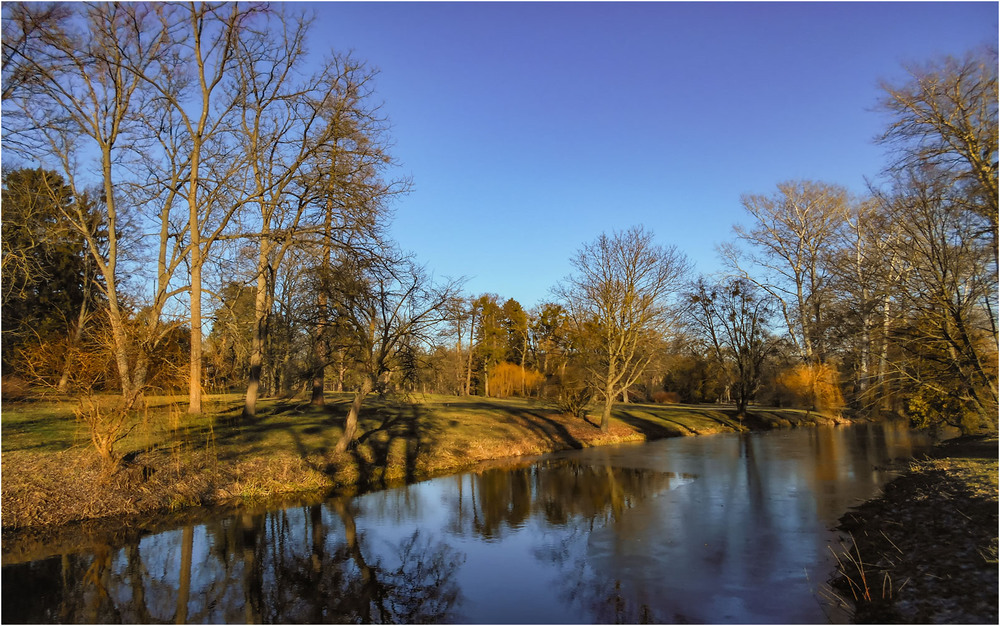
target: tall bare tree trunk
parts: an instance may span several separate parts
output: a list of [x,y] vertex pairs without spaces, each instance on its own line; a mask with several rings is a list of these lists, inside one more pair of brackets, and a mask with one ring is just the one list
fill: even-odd
[[614,396],[613,389],[609,386],[606,390],[605,403],[602,412],[600,427],[602,432],[608,432],[610,425],[610,421],[614,400]]
[[[202,72],[202,112],[196,135],[192,139],[191,164],[188,194],[190,253],[190,362],[189,385],[189,413],[200,413],[202,409],[201,384],[202,329],[201,309],[203,252],[201,238],[201,225],[198,196],[202,139],[209,110],[209,92],[205,89],[204,76]],[[196,53],[200,61],[200,40],[196,38]]]
[[258,270],[255,300],[255,316],[251,346],[249,378],[244,403],[243,418],[252,418],[256,416],[256,405],[259,395],[262,373],[266,320],[268,311],[267,272],[267,239],[262,239],[260,253],[258,259]]
[[[202,347],[201,290],[201,265],[200,244],[195,244],[192,248],[191,281],[190,342],[190,367],[189,390],[189,413],[200,413],[202,409],[201,367]],[[192,240],[196,236],[192,234]]]
[[889,410],[890,408],[888,389],[886,387],[886,379],[889,353],[889,340],[891,304],[889,296],[885,295],[883,299],[882,326],[882,333],[878,365],[876,372],[876,382],[881,410]]
[[525,369],[526,365],[527,343],[527,334],[525,334],[524,339],[520,365],[521,369],[521,393],[522,397],[527,397],[526,388],[526,373]]
[[475,320],[475,309],[473,309],[470,319],[470,333],[469,352],[467,364],[466,377],[464,393],[465,397],[471,395],[471,380],[473,360],[474,350],[473,351]]
[[462,335],[461,322],[460,319],[457,323],[457,336],[458,340],[457,345],[457,356],[456,381],[460,389],[463,389],[462,378],[462,372],[464,360],[462,354]]
[[[317,294],[317,302],[320,319],[316,321],[314,332],[314,351],[313,378],[311,404],[315,406],[323,406],[324,402],[325,373],[328,356],[328,351],[324,339],[324,330],[328,322],[328,297],[324,290],[320,290]],[[322,269],[327,273],[331,271],[332,239],[333,235],[334,191],[332,178],[328,180],[327,191],[326,211],[324,217],[324,237],[322,251]],[[336,161],[336,140],[334,140],[334,161]]]
[[346,361],[343,347],[338,350],[338,375],[336,392],[343,392],[344,388],[344,383],[346,372]]
[[322,337],[322,327],[317,327],[314,332],[314,340],[315,342],[313,354],[312,378],[310,404],[314,406],[324,406],[325,402],[324,394],[326,362],[328,357],[325,343]]
[[325,402],[324,392],[325,388],[326,365],[329,358],[329,352],[325,337],[325,333],[327,309],[327,295],[320,289],[316,299],[320,316],[325,318],[317,321],[313,331],[313,348],[312,379],[310,404],[314,406],[324,406]]

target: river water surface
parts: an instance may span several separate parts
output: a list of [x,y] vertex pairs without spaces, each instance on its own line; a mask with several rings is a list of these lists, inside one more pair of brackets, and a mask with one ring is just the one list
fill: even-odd
[[871,497],[892,475],[881,468],[891,460],[910,457],[929,446],[928,438],[891,425],[859,425],[682,438],[553,454],[517,467],[436,479],[395,489],[261,513],[244,513],[111,542],[94,539],[85,547],[33,561],[14,563],[12,546],[4,545],[2,621],[6,623],[86,622],[91,623],[419,622],[492,623],[820,623],[845,621],[848,617],[824,599],[823,586],[834,570],[830,547],[838,547],[839,535],[830,530],[847,509]]

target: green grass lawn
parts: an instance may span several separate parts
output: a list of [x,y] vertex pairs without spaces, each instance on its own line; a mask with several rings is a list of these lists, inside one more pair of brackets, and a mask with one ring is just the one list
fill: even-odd
[[661,438],[826,422],[814,413],[785,409],[754,409],[742,425],[735,417],[735,408],[715,405],[617,404],[609,430],[603,433],[593,423],[561,414],[553,405],[533,399],[505,399],[427,395],[366,399],[362,409],[357,442],[346,454],[334,453],[352,395],[331,393],[321,408],[297,398],[260,400],[256,419],[241,420],[242,398],[238,394],[210,396],[201,415],[186,414],[186,397],[151,397],[136,414],[131,432],[116,448],[125,460],[112,476],[102,471],[85,424],[75,418],[73,401],[5,402],[2,409],[3,525],[7,528],[133,513],[312,490],[352,490],[375,488],[467,469],[482,463],[557,450]]

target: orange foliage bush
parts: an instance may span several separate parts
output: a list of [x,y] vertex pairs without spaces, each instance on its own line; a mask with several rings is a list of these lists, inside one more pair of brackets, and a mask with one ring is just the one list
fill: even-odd
[[658,404],[675,404],[680,402],[680,396],[677,392],[657,391],[652,394],[652,400]]
[[545,381],[544,375],[537,371],[507,362],[496,364],[489,374],[490,394],[495,397],[509,397],[522,394],[522,384],[524,395],[536,394]]
[[776,381],[794,400],[801,407],[828,413],[839,413],[845,404],[839,385],[839,374],[835,367],[829,364],[800,364],[782,372]]

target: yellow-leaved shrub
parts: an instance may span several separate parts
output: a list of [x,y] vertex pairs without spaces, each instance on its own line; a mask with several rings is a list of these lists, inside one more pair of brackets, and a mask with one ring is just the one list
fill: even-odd
[[544,375],[537,371],[529,368],[523,368],[519,365],[507,362],[503,362],[496,365],[489,373],[490,396],[499,397],[509,397],[517,395],[523,395],[527,396],[537,394],[545,380]]
[[818,364],[800,364],[786,370],[779,375],[777,382],[794,400],[799,407],[810,409],[829,414],[838,414],[845,405],[844,399],[839,385],[839,374],[836,368],[827,362]]

